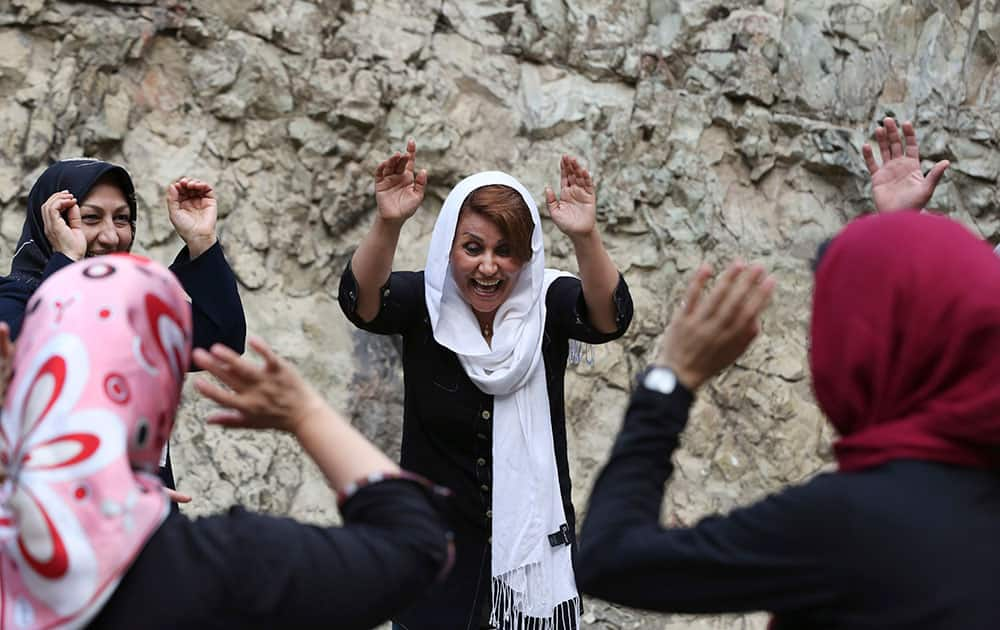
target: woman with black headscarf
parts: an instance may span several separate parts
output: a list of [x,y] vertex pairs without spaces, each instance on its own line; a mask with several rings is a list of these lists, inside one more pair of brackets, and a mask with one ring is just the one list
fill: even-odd
[[662,527],[659,520],[664,484],[672,475],[671,455],[677,447],[698,387],[736,361],[758,331],[757,318],[774,284],[760,269],[730,268],[707,296],[701,296],[708,274],[701,270],[666,332],[657,361],[640,379],[609,462],[596,483],[582,532],[578,576],[584,592],[633,607],[688,613],[769,611],[775,614],[772,628],[995,629],[1000,613],[995,574],[1000,558],[996,535],[1000,512],[1000,266],[987,243],[947,217],[911,212],[890,212],[856,219],[829,243],[817,262],[809,350],[813,386],[819,406],[841,437],[834,445],[838,469],[724,516],[709,517],[690,527]]
[[[56,162],[43,172],[30,191],[26,218],[8,276],[0,279],[0,320],[8,324],[13,339],[18,335],[29,299],[41,283],[53,273],[77,260],[87,257],[131,250],[136,230],[137,208],[134,185],[129,174],[122,166],[91,159],[70,159]],[[196,179],[182,178],[168,187],[167,204],[171,222],[185,245],[170,267],[192,301],[194,347],[208,348],[215,343],[221,343],[242,354],[245,345],[246,321],[235,278],[226,260],[216,234],[217,208],[213,188]],[[174,487],[169,457],[164,457],[161,475],[167,487]]]

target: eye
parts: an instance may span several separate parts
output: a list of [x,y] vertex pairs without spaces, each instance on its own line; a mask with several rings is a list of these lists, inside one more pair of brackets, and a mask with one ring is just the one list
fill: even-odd
[[121,215],[114,217],[114,223],[118,226],[128,226],[130,223],[130,219],[128,215]]
[[88,213],[81,217],[83,223],[90,225],[94,225],[100,222],[100,218],[97,214]]
[[497,256],[505,257],[509,257],[512,255],[510,246],[505,244],[497,246],[494,250]]
[[468,243],[464,245],[464,249],[468,254],[473,255],[477,255],[482,251],[482,247],[477,243]]

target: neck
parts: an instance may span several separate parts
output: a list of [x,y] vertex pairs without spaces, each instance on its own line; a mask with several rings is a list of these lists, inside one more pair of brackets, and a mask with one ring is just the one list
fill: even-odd
[[475,316],[479,325],[482,335],[488,340],[492,338],[493,334],[493,324],[496,311],[485,313],[474,311]]

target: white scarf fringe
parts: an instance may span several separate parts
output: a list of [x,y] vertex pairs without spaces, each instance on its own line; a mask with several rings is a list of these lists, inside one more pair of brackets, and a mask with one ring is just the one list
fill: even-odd
[[509,581],[525,583],[527,578],[523,575],[516,577],[511,574],[527,571],[531,567],[522,567],[507,574],[492,578],[492,606],[489,624],[501,630],[580,630],[581,602],[579,596],[556,604],[549,617],[538,617],[525,615],[519,611],[534,608],[538,605],[528,600],[533,599],[527,591],[516,591],[508,585]]

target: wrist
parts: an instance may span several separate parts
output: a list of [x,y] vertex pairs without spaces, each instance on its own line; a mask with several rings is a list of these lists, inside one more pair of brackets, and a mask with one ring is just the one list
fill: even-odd
[[693,393],[707,380],[695,371],[684,367],[678,367],[679,363],[672,361],[665,357],[659,357],[650,364],[650,368],[658,367],[667,369],[673,372],[680,384],[690,392]]
[[324,412],[329,409],[325,402],[314,389],[309,388],[300,397],[300,402],[289,416],[287,430],[295,435],[300,441],[312,431],[314,427],[329,420]]
[[86,254],[86,250],[80,251],[70,247],[62,247],[58,246],[53,249],[54,252],[60,253],[75,262],[76,262],[84,258]]
[[189,256],[192,261],[216,244],[218,239],[214,232],[212,234],[204,236],[198,236],[184,239],[189,251]]
[[568,235],[574,247],[578,252],[582,250],[590,250],[595,247],[601,247],[603,244],[599,233],[596,226],[585,232],[569,234]]
[[407,219],[406,217],[392,218],[387,218],[380,214],[376,214],[375,222],[372,229],[382,232],[391,233],[398,235]]

